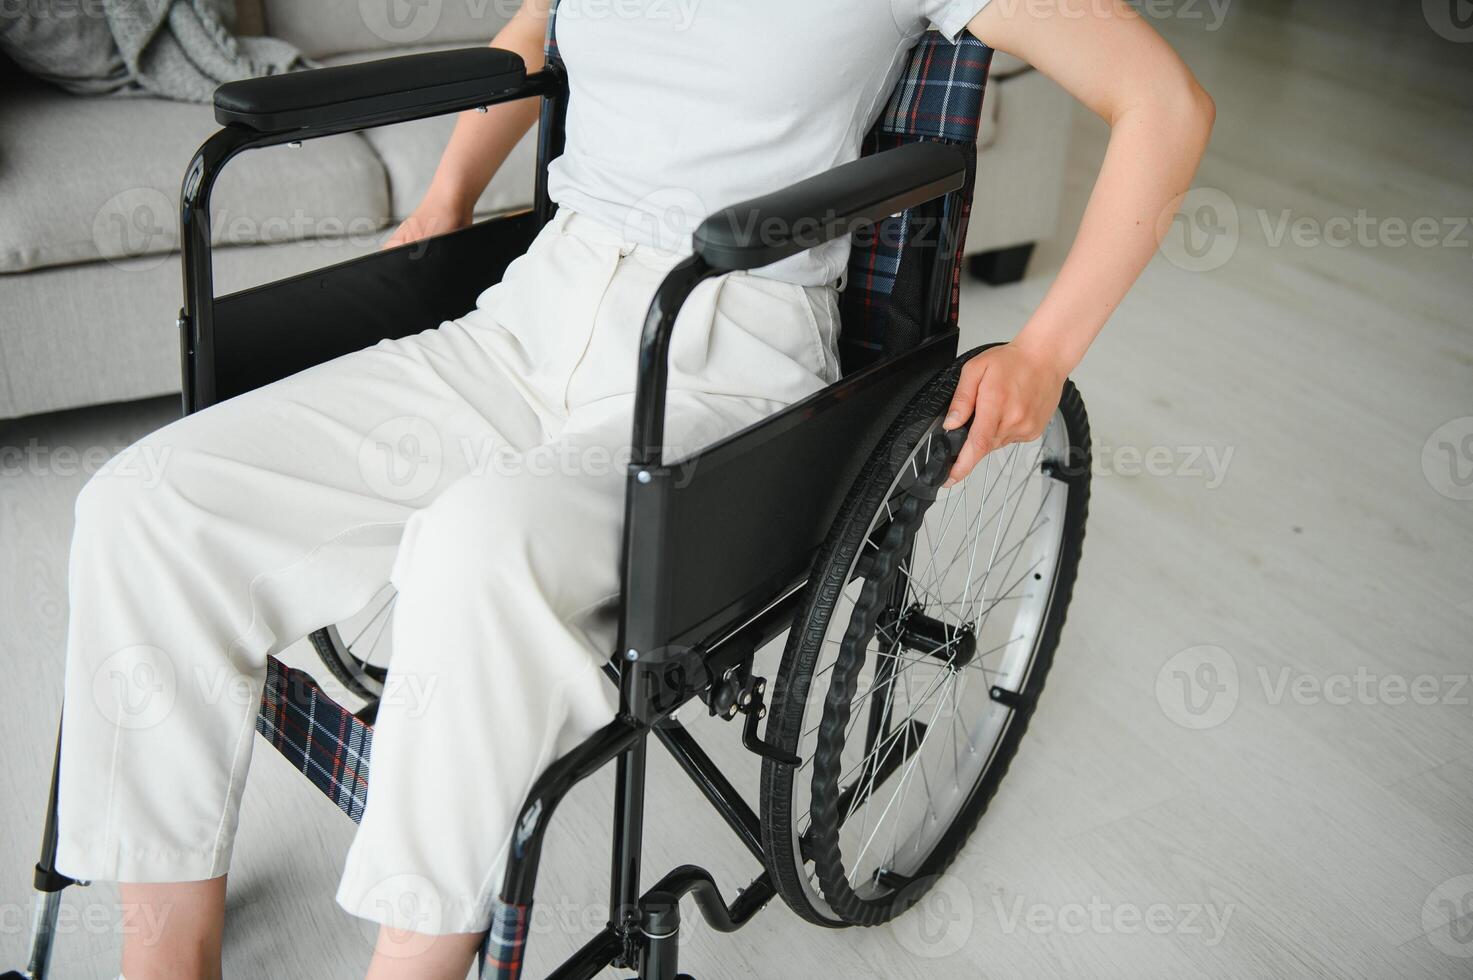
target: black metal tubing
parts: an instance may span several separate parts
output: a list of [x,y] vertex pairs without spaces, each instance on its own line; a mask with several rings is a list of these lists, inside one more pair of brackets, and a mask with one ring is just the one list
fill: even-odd
[[42,848],[34,873],[34,889],[43,893],[59,892],[77,881],[55,870],[55,862],[58,840],[57,811],[61,741],[61,723],[59,719],[53,767],[49,787],[48,803],[44,822]]
[[647,732],[620,717],[614,720],[546,769],[534,784],[519,814],[505,871],[500,898],[507,905],[531,906],[543,841],[555,809],[571,788],[635,745],[642,742]]
[[184,303],[181,313],[184,412],[196,411],[216,402],[213,307],[214,299],[210,202],[215,183],[226,165],[241,152],[424,118],[532,97],[546,96],[560,102],[566,90],[566,76],[556,68],[531,74],[519,89],[486,97],[465,98],[415,110],[382,114],[367,120],[354,120],[300,128],[288,132],[260,133],[236,125],[223,128],[207,139],[192,159],[183,182],[180,205]]
[[964,187],[949,192],[944,199],[941,239],[937,246],[935,262],[929,282],[929,306],[928,313],[932,325],[941,324],[952,325],[952,293],[960,243],[961,225],[965,206],[963,195]]
[[[610,890],[611,923],[550,976],[559,980],[591,977],[607,965],[634,966],[641,909],[640,873],[648,727],[620,717],[550,766],[535,783],[519,815],[500,894],[503,904],[531,907],[543,843],[554,812],[568,791],[612,760],[618,760]],[[763,861],[759,818],[717,766],[683,729],[652,729],[757,860]],[[707,920],[720,931],[735,931],[770,901],[776,891],[764,872],[728,909],[707,872],[689,865],[667,874],[653,891],[673,891],[677,896],[692,890]]]
[[743,926],[775,896],[776,892],[769,875],[765,871],[744,888],[734,902],[728,907],[710,874],[705,869],[692,865],[685,865],[672,870],[651,889],[651,893],[662,892],[671,894],[678,898],[686,894],[692,894],[707,923],[719,932],[728,933],[735,932]]
[[559,96],[545,99],[541,108],[538,135],[538,165],[535,177],[535,198],[539,228],[552,218],[554,207],[548,192],[548,168],[546,164],[561,155],[564,149],[567,107],[567,78],[563,63],[558,57],[548,57],[541,74],[546,75]]
[[610,915],[616,928],[627,933],[638,925],[647,757],[647,729],[617,757],[610,887]]
[[761,840],[760,818],[690,733],[683,726],[671,725],[654,728],[656,736],[717,811],[751,854],[760,862],[766,860]]
[[[558,980],[592,977],[611,962],[629,967],[639,921],[643,814],[648,735],[652,730],[753,856],[763,862],[759,816],[687,731],[677,725],[656,726],[621,715],[564,757],[555,761],[538,779],[520,812],[499,898],[508,905],[532,905],[543,840],[557,806],[572,787],[615,759],[618,764],[610,884],[611,923],[550,976]],[[735,663],[785,629],[798,595],[795,591],[716,641],[704,653],[708,672]],[[696,898],[715,927],[724,921],[739,927],[766,904],[776,892],[764,873],[727,909],[716,892]],[[687,866],[673,883],[677,893],[704,888],[697,882],[686,888],[682,883],[696,870]],[[680,689],[681,704],[699,695],[702,686],[693,682]],[[710,895],[714,895],[725,918],[715,917]],[[638,670],[610,670],[616,678]]]
[[[745,888],[729,906],[725,904],[713,879],[704,869],[688,865],[674,869],[639,899],[642,906],[650,896],[663,893],[677,898],[692,893],[703,916],[717,932],[732,933],[745,925],[775,897],[776,891],[767,873],[762,873]],[[547,980],[591,980],[623,954],[625,941],[611,924],[595,935],[547,976]]]
[[662,458],[669,346],[678,314],[687,299],[702,282],[721,274],[696,254],[673,267],[658,289],[648,310],[640,342],[634,409],[631,468],[636,476],[639,469],[660,466]]

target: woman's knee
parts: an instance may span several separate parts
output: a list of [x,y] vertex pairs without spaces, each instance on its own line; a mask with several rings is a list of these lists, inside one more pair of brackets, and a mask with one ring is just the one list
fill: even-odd
[[[168,451],[168,447],[146,438],[122,451],[97,471],[83,487],[75,502],[76,534],[81,539],[101,538],[105,540],[153,515],[167,513],[169,498],[177,496],[169,483],[179,468],[189,464]],[[174,526],[172,521],[150,522],[161,532]]]
[[396,573],[412,579],[421,573],[440,582],[451,577],[483,595],[489,589],[534,587],[555,607],[570,613],[590,601],[583,593],[617,581],[618,520],[621,509],[617,498],[604,500],[599,489],[565,479],[525,477],[470,478],[452,485],[428,507],[411,518]]

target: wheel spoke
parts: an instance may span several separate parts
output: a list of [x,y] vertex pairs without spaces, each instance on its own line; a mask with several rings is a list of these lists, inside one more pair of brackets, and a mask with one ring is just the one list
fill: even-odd
[[350,651],[357,646],[358,642],[367,631],[387,615],[397,597],[396,591],[374,614],[353,639],[346,644],[346,648]]

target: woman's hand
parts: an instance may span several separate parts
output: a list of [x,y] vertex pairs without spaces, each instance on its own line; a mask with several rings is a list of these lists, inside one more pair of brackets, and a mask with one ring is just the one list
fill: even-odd
[[[393,248],[467,227],[471,223],[475,203],[512,150],[537,119],[540,99],[521,99],[461,113],[424,200],[385,243],[384,248]],[[544,40],[549,16],[549,0],[525,0],[493,40],[490,46],[520,55],[529,75],[544,67]]]
[[967,474],[985,454],[1003,445],[1039,437],[1058,403],[1065,377],[1076,365],[1157,249],[1159,232],[1180,204],[1206,147],[1215,115],[1213,102],[1188,69],[1129,0],[1056,0],[1047,4],[989,2],[969,23],[970,32],[994,49],[1014,54],[1054,80],[1111,125],[1111,136],[1105,159],[1072,247],[1034,314],[1012,343],[989,350],[965,365],[946,427],[954,430],[973,417],[968,437],[950,475],[952,482]]
[[427,197],[399,226],[392,236],[384,243],[383,248],[389,249],[451,232],[469,226],[473,216],[465,209],[448,205]]
[[948,486],[964,478],[982,458],[994,450],[1013,443],[1030,441],[1040,437],[1058,406],[1067,372],[1054,359],[1013,342],[989,349],[974,357],[964,365],[958,386],[943,424],[944,429],[954,430],[973,420],[966,440],[948,477]]

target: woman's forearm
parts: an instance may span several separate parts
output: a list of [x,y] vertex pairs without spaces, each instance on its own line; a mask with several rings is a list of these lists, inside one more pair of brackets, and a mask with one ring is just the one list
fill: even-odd
[[[540,99],[522,99],[489,107],[485,113],[470,111],[461,113],[433,178],[426,200],[432,207],[451,211],[468,220],[480,195],[516,145],[536,121]],[[540,70],[544,63],[544,44],[546,12],[540,0],[533,0],[524,5],[495,37],[490,46],[512,51],[523,57],[528,73]]]
[[1155,252],[1159,226],[1187,190],[1203,154],[1215,115],[1213,104],[1184,63],[1126,0],[1058,0],[1046,5],[1017,0],[992,0],[969,24],[970,31],[992,47],[1015,54],[1045,73],[1112,126],[1106,157],[1073,244],[1060,271],[1039,306],[1011,343],[985,350],[965,363],[944,424],[950,430],[968,424],[967,436],[949,475],[958,481],[996,447],[1040,438],[1055,413],[1065,381]]
[[[1049,76],[1111,125],[1112,133],[1106,157],[1072,247],[1054,284],[1014,342],[1021,349],[1046,360],[1060,377],[1073,369],[1158,247],[1158,226],[1167,212],[1187,190],[1204,151],[1214,118],[1213,103],[1184,63],[1126,0],[1059,0],[1049,5],[1028,4],[1022,0],[992,0],[972,22],[971,32],[996,48],[1016,54]],[[1062,117],[1051,124],[1068,125]]]
[[1014,342],[1021,347],[1045,355],[1055,363],[1061,375],[1071,372],[1152,257],[1158,245],[1161,222],[1188,189],[1206,146],[1214,115],[1211,100],[1195,85],[1183,87],[1176,95],[1134,105],[1114,120],[1107,152],[1077,234],[1058,276]]

